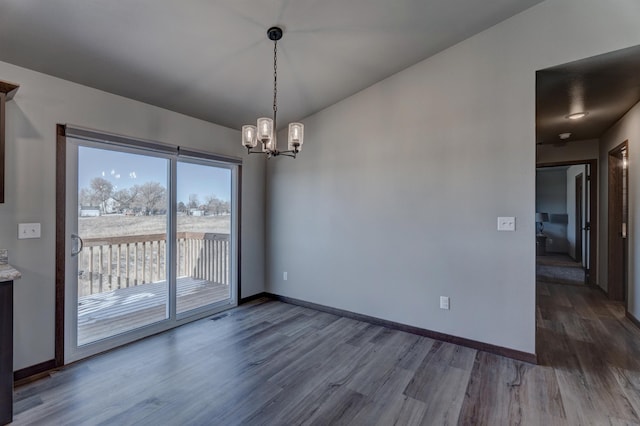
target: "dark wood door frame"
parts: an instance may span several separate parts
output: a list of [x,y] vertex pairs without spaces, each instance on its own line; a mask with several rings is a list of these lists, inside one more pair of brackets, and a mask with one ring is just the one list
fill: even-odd
[[5,186],[4,184],[5,174],[5,143],[6,121],[5,115],[6,109],[6,102],[10,101],[14,96],[18,89],[19,85],[5,81],[0,80],[0,203],[4,203],[5,194],[4,190]]
[[587,284],[592,285],[597,285],[597,253],[598,231],[598,209],[597,205],[598,195],[598,159],[588,159],[582,160],[556,162],[540,163],[536,164],[536,168],[541,168],[561,166],[584,165],[589,165],[590,173],[586,176],[589,183],[589,220],[588,225],[590,233],[589,242],[589,268],[586,275]]
[[626,205],[626,193],[628,186],[628,173],[624,172],[623,159],[628,153],[628,141],[625,141],[608,152],[608,242],[607,265],[607,276],[608,292],[610,299],[618,301],[627,301],[627,247],[628,241],[623,232],[623,225],[627,222]]
[[65,228],[66,216],[66,130],[64,125],[58,124],[56,133],[57,137],[56,146],[56,256],[55,263],[56,267],[55,312],[55,366],[60,367],[64,365],[64,346],[65,332],[64,328],[65,302],[65,240],[66,232]]
[[584,174],[580,172],[575,178],[575,252],[574,257],[577,262],[582,262],[583,238],[582,240],[583,224],[583,198],[582,194],[583,190],[583,184]]

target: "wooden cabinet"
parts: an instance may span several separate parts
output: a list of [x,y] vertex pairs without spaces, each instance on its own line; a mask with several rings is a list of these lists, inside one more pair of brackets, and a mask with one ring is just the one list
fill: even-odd
[[13,402],[13,281],[4,281],[0,283],[0,425],[4,425],[12,421]]

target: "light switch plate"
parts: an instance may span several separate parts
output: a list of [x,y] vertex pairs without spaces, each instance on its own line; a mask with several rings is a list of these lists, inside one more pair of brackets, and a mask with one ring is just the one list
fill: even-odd
[[514,217],[498,217],[497,226],[497,230],[500,231],[515,231],[515,226],[516,218]]
[[18,239],[36,239],[41,237],[41,223],[19,223],[18,226]]
[[442,309],[449,310],[450,308],[450,304],[449,297],[443,296],[441,296],[440,299],[440,308]]

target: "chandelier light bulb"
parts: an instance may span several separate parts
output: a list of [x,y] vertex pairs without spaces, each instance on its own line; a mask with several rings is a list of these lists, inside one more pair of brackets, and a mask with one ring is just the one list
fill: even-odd
[[243,145],[248,148],[252,148],[256,147],[257,143],[257,130],[256,126],[250,125],[244,125],[242,128],[243,141]]
[[265,117],[262,117],[257,120],[258,138],[263,144],[268,143],[273,137],[273,119]]
[[301,123],[289,123],[288,142],[288,149],[294,151],[299,152],[303,143],[304,131],[304,125]]

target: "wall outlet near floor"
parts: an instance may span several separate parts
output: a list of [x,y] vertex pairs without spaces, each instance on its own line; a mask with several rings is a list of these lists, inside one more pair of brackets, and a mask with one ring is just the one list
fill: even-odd
[[41,223],[19,223],[18,226],[18,239],[32,239],[41,237]]
[[449,310],[450,308],[450,301],[449,297],[443,296],[441,296],[440,299],[440,308],[442,309]]
[[286,281],[288,280],[288,272],[283,272],[283,280]]

